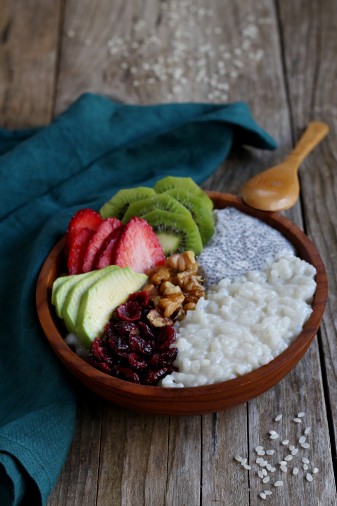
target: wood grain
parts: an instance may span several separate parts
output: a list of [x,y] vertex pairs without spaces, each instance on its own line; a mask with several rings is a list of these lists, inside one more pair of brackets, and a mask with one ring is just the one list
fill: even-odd
[[[336,160],[337,102],[335,91],[337,64],[335,56],[337,49],[337,38],[330,35],[337,29],[337,5],[333,2],[324,1],[319,3],[313,2],[299,2],[295,5],[281,2],[279,7],[283,42],[285,50],[285,67],[291,110],[295,133],[301,132],[308,120],[313,118],[325,121],[330,125],[331,132],[328,138],[304,165],[300,173],[302,190],[303,205],[308,233],[319,246],[328,274],[330,295],[321,330],[321,341],[322,358],[324,362],[323,372],[326,389],[327,408],[332,425],[333,437],[333,455],[336,459],[337,449],[337,368],[336,322],[337,284],[336,265],[337,197]],[[303,7],[306,11],[305,19],[301,21],[301,31],[291,30],[289,24],[290,18],[293,26],[299,23]],[[305,40],[306,44],[301,43]]]
[[61,0],[46,2],[42,0],[32,0],[28,2],[24,0],[2,0],[1,4],[0,25],[0,97],[1,125],[8,128],[18,128],[46,124],[51,120],[53,111],[53,101],[55,90],[55,82],[57,66],[59,27],[61,19]]
[[[162,12],[162,2],[147,0],[130,2],[101,0],[66,0],[63,19],[61,0],[55,2],[4,0],[1,5],[0,28],[0,95],[1,125],[11,127],[47,123],[54,109],[60,112],[83,91],[103,93],[123,101],[144,103],[175,100],[219,101],[210,82],[197,82],[195,74],[186,68],[192,51],[210,41],[218,49],[221,44],[231,51],[231,72],[237,55],[234,49],[243,49],[242,31],[251,25],[256,28],[253,44],[245,56],[243,68],[237,67],[238,76],[223,75],[228,101],[247,99],[255,117],[278,141],[279,149],[273,154],[245,148],[233,151],[231,158],[204,184],[206,188],[238,194],[245,180],[262,170],[281,161],[291,148],[310,120],[326,120],[331,129],[328,139],[313,153],[300,170],[301,200],[287,215],[300,226],[305,227],[321,253],[328,272],[330,296],[319,338],[294,370],[273,389],[247,404],[219,414],[173,420],[167,417],[133,414],[89,397],[81,400],[76,434],[68,460],[49,502],[52,506],[95,505],[169,505],[222,504],[229,506],[257,504],[260,485],[255,473],[243,471],[232,458],[237,451],[252,459],[256,441],[263,441],[272,424],[272,417],[279,411],[283,413],[283,431],[290,434],[294,427],[291,421],[294,411],[304,409],[307,421],[313,427],[311,457],[320,470],[313,483],[287,479],[285,487],[277,492],[273,489],[272,502],[276,505],[332,505],[337,504],[333,465],[336,455],[337,395],[336,368],[337,358],[335,309],[337,297],[336,256],[336,98],[335,87],[337,38],[336,33],[336,4],[333,0],[311,1],[217,1],[196,0],[194,9],[206,11],[211,7],[215,14],[210,16],[200,14],[196,23],[186,0],[179,1],[181,13],[170,25],[176,2],[170,1],[169,12]],[[184,69],[188,82],[173,94],[174,79],[135,86],[130,70],[122,70],[120,57],[109,52],[108,41],[116,36],[132,35],[135,20],[144,19],[143,35],[156,33],[163,42],[161,51],[171,50],[189,32],[190,36]],[[206,52],[205,57],[209,78],[215,74],[218,61]],[[154,46],[142,55],[132,54],[133,63],[150,61]],[[264,57],[257,61],[249,59],[249,54],[257,54],[261,49]],[[131,476],[138,496],[133,497]],[[57,38],[62,31],[62,42]]]

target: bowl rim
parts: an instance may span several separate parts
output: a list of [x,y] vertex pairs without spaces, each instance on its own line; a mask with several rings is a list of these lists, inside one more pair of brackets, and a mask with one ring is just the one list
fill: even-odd
[[315,246],[300,228],[287,218],[279,213],[273,212],[258,211],[246,205],[239,197],[226,193],[207,191],[208,195],[213,200],[215,209],[230,207],[234,207],[247,214],[259,219],[280,231],[296,248],[297,255],[309,262],[316,268],[316,291],[311,305],[313,310],[299,335],[294,340],[284,351],[268,363],[246,374],[225,381],[202,386],[181,388],[140,385],[107,375],[92,366],[74,352],[65,342],[60,327],[61,320],[59,320],[51,303],[51,286],[56,276],[49,276],[53,266],[62,252],[65,244],[65,235],[61,238],[51,250],[44,262],[38,278],[36,289],[36,299],[37,311],[41,326],[49,343],[60,359],[71,370],[77,372],[78,376],[85,378],[94,374],[96,384],[115,389],[126,395],[153,398],[163,397],[172,399],[172,392],[176,398],[189,398],[197,393],[205,397],[210,393],[223,393],[224,384],[231,391],[240,389],[272,376],[278,369],[283,369],[291,358],[295,358],[294,366],[302,356],[315,336],[325,309],[327,297],[327,277],[323,262]]

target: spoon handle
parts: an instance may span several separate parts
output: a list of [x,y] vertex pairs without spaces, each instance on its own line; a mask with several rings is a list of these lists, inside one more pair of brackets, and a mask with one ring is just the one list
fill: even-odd
[[327,124],[320,122],[315,121],[310,123],[304,132],[302,136],[291,152],[288,158],[290,160],[298,167],[309,153],[314,149],[329,132],[329,128]]

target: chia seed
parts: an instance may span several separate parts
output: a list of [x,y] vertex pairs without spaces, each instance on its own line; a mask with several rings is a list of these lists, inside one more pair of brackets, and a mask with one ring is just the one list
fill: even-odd
[[225,278],[233,280],[245,274],[249,271],[259,270],[271,259],[279,253],[286,251],[296,254],[293,246],[280,232],[263,222],[232,207],[220,210],[214,210],[216,224],[215,233],[198,258],[205,280],[205,285],[217,284],[221,280]]

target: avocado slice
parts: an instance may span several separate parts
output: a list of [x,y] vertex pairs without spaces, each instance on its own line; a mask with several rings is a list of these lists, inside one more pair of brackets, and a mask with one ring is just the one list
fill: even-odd
[[132,293],[139,290],[143,286],[147,280],[147,276],[133,271],[128,267],[123,268],[119,268],[107,274],[88,288],[82,296],[79,307],[75,331],[80,340],[85,347],[89,347],[94,339],[102,334],[104,327],[109,320],[116,307],[125,302],[128,296]]
[[[55,305],[56,311],[58,316],[62,319],[62,308],[65,301],[68,293],[71,288],[80,280],[92,274],[92,271],[87,273],[75,275],[65,276],[56,279],[53,285],[52,292],[52,304]],[[58,279],[63,279],[62,283],[57,283]]]
[[88,276],[82,278],[76,282],[68,292],[61,311],[61,316],[64,320],[68,331],[73,332],[75,328],[81,298],[85,291],[97,281],[108,274],[119,268],[115,264],[99,270],[91,271]]

